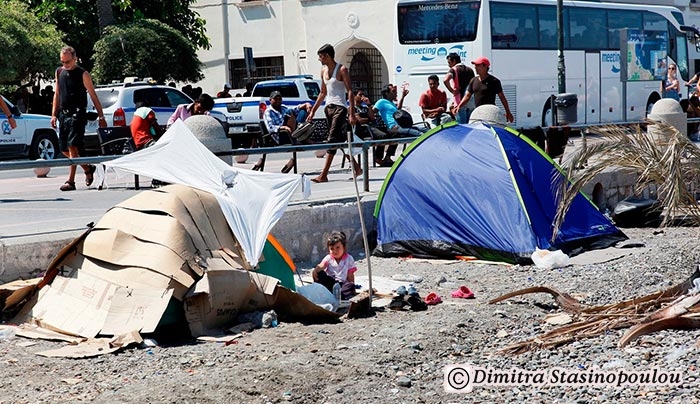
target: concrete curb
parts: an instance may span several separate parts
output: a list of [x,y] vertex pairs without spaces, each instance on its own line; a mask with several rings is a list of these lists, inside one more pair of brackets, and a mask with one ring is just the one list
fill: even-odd
[[[336,230],[344,231],[348,238],[348,248],[351,252],[360,251],[362,255],[354,253],[357,258],[365,254],[357,205],[354,198],[347,198],[334,201],[300,202],[290,206],[271,232],[287,250],[294,262],[307,262],[311,260],[312,252],[315,245],[321,259],[327,252],[324,240],[331,231]],[[1,257],[0,268],[0,282],[5,282],[36,277],[43,273],[59,251],[81,234],[86,229],[79,229],[50,234],[37,241],[35,236],[29,241],[20,238],[12,241],[0,240]],[[373,212],[376,201],[376,196],[364,197],[361,202],[365,223],[369,230],[373,228]]]

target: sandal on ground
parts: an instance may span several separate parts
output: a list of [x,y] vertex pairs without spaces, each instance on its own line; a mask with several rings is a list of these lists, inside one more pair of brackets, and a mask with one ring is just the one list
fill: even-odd
[[316,178],[311,179],[312,182],[317,183],[321,183],[328,182],[328,180],[329,179],[325,178],[318,177]]
[[428,309],[428,307],[426,303],[421,299],[419,295],[415,294],[409,294],[407,298],[406,299],[407,303],[410,305],[410,309],[413,311],[424,311]]
[[96,166],[94,165],[89,165],[89,167],[87,171],[85,171],[85,182],[86,186],[91,186],[94,180],[94,174],[96,170]]
[[253,171],[262,171],[264,163],[262,159],[260,159],[252,168]]
[[71,191],[76,190],[75,182],[73,181],[66,181],[60,188],[61,191]]
[[290,159],[286,164],[281,170],[281,173],[289,173],[294,167],[294,163],[295,163],[294,159]]
[[408,305],[407,304],[407,303],[404,299],[404,295],[401,295],[393,297],[388,307],[389,309],[398,311],[403,310],[404,306]]
[[383,167],[386,168],[394,166],[393,165],[393,161],[389,160],[375,160],[375,165],[379,167]]
[[462,285],[456,290],[451,293],[451,296],[455,298],[472,299],[474,298],[474,293],[466,286]]
[[442,302],[441,298],[438,294],[434,292],[431,292],[425,297],[424,302],[428,305],[436,305]]
[[407,290],[405,286],[401,285],[396,289],[395,293],[400,296],[404,296],[408,294]]

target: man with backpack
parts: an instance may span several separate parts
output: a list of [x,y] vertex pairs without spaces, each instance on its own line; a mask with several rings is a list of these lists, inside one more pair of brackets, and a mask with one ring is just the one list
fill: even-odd
[[[460,57],[457,53],[453,52],[447,55],[447,62],[450,69],[446,75],[443,82],[448,91],[454,95],[454,106],[459,105],[466,92],[468,84],[475,76],[473,69],[463,64]],[[456,119],[460,124],[464,124],[468,123],[469,117],[471,111],[467,108],[462,108],[456,116]]]

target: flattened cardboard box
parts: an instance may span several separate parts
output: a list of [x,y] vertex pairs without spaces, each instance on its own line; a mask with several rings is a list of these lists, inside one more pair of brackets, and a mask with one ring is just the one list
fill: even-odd
[[[191,333],[195,337],[203,335],[216,335],[235,324],[236,317],[241,313],[271,308],[273,301],[273,293],[279,280],[267,276],[248,272],[244,270],[231,269],[222,259],[208,259],[209,269],[203,278],[197,282],[194,288],[185,298],[185,313]],[[260,307],[259,302],[268,300],[271,304]]]

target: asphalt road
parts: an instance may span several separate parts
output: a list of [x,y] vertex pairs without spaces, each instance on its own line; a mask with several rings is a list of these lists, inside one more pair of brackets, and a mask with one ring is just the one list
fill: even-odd
[[[106,188],[98,191],[95,187],[87,188],[84,184],[84,176],[80,167],[76,176],[77,191],[61,192],[59,188],[67,178],[68,167],[53,167],[46,178],[37,178],[31,169],[0,171],[0,242],[13,244],[34,241],[41,239],[51,240],[52,235],[63,235],[67,232],[80,232],[89,222],[95,222],[111,207],[141,191],[134,189],[133,175],[118,176],[113,173],[107,174]],[[355,197],[355,189],[347,163],[342,169],[340,152],[334,160],[328,183],[312,184],[310,202],[317,202],[342,199],[351,199]],[[313,152],[304,152],[299,154],[298,163],[299,173],[305,173],[313,178],[320,172],[324,162],[322,158],[316,158]],[[390,168],[370,168],[370,192],[363,192],[361,178],[357,178],[360,195],[377,194]],[[279,172],[291,154],[268,155],[266,172]],[[260,156],[251,155],[246,163],[233,165],[242,169],[250,169]],[[299,191],[292,200],[292,204],[307,203]],[[141,177],[140,182],[143,189],[150,189],[150,179]]]

